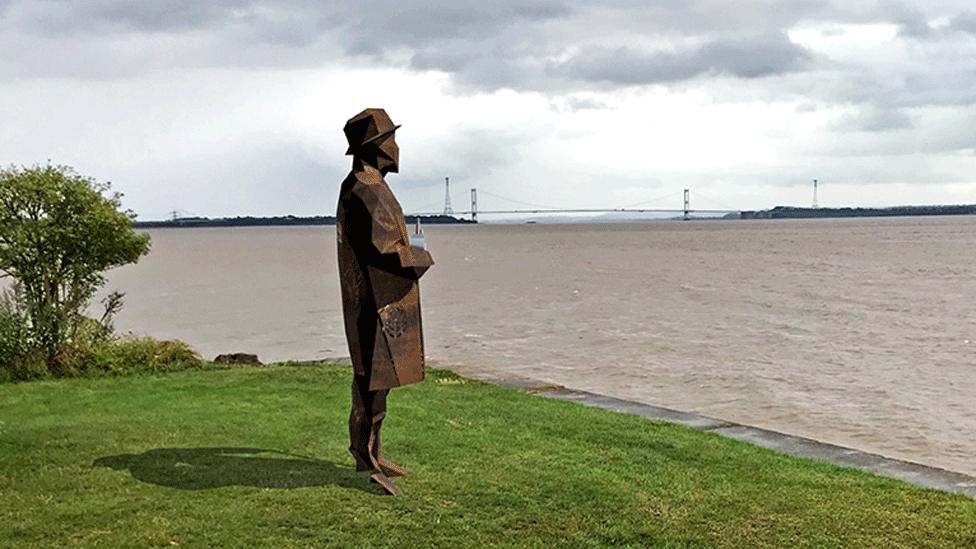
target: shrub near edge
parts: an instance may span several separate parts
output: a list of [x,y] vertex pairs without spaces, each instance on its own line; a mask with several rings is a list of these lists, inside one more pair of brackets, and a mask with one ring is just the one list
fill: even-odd
[[84,366],[86,374],[97,374],[122,375],[141,372],[153,372],[176,371],[204,367],[207,363],[184,342],[177,340],[159,340],[148,337],[125,337],[114,339],[98,345],[94,348],[89,359]]
[[[90,300],[105,281],[104,272],[112,268],[136,262],[150,250],[149,235],[135,232],[131,225],[136,213],[122,208],[121,193],[111,191],[111,185],[79,174],[69,167],[47,165],[0,168],[0,278],[12,278],[13,286],[4,292],[0,308],[0,378],[29,379],[51,375],[66,377],[79,375],[99,349],[111,339],[111,316],[121,308],[122,295],[114,291],[100,322],[87,317],[85,311]],[[124,348],[107,353],[110,358],[125,355]],[[101,324],[101,330],[92,325]]]
[[29,352],[25,354],[10,356],[0,355],[0,383],[60,377],[84,377],[119,376],[142,373],[168,372],[203,368],[211,365],[184,342],[177,340],[159,340],[149,337],[126,336],[119,338],[108,338],[97,342],[85,349],[76,350],[75,361],[79,366],[71,376],[53,376],[45,367],[43,354]]

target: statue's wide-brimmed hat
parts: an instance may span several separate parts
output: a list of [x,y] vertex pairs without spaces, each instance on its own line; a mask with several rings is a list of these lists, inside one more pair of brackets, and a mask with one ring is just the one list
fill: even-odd
[[367,144],[378,140],[396,131],[402,125],[394,125],[385,110],[380,108],[368,108],[348,120],[343,129],[349,144],[346,154],[350,155]]

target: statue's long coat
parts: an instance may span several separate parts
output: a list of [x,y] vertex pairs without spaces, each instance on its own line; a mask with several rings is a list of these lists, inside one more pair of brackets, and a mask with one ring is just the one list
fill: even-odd
[[369,390],[381,390],[415,383],[424,380],[425,366],[418,279],[433,263],[429,253],[411,246],[401,207],[378,170],[367,167],[353,170],[342,183],[337,210],[338,263],[346,332],[352,363],[357,375],[369,376]]

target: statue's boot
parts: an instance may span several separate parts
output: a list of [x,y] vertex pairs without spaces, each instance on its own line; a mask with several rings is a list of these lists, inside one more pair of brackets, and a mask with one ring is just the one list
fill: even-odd
[[390,480],[387,472],[387,468],[383,466],[379,459],[380,447],[380,439],[379,434],[382,421],[385,416],[385,411],[374,416],[369,441],[369,453],[371,469],[370,481],[380,485],[389,495],[396,496],[401,494],[399,488]]
[[[384,459],[380,458],[377,461],[378,468],[388,477],[399,477],[406,476],[407,472],[402,466]],[[356,462],[356,471],[364,471],[377,469],[372,464],[372,457],[367,454],[350,446],[349,450]]]
[[[397,464],[381,458],[377,460],[378,469],[382,471],[387,477],[400,477],[408,475],[406,469]],[[371,459],[366,458],[365,455],[356,449],[350,448],[349,450],[356,462],[356,471],[361,471],[374,470]]]
[[395,463],[388,461],[382,458],[379,462],[382,469],[387,476],[392,477],[401,477],[407,475],[407,471],[401,466]]
[[398,496],[402,493],[398,487],[384,474],[381,472],[373,472],[370,477],[370,481],[379,485],[385,490],[388,495],[394,496]]
[[402,466],[387,460],[382,457],[381,446],[381,433],[380,429],[382,424],[382,417],[379,421],[373,424],[374,432],[370,435],[373,442],[371,447],[372,461],[378,464],[380,468],[387,477],[399,477],[406,476],[407,472]]
[[372,459],[372,454],[367,451],[363,452],[350,446],[349,450],[356,462],[356,471],[370,471],[370,481],[379,485],[390,495],[400,495],[401,491],[398,488],[389,478],[389,476],[403,476],[402,470],[394,464],[382,464]]

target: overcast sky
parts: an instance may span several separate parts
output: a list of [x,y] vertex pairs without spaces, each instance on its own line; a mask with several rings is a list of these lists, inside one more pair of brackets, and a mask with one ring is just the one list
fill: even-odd
[[59,163],[114,185],[142,219],[163,218],[173,208],[204,215],[333,214],[339,184],[350,167],[341,126],[365,107],[384,107],[400,125],[401,173],[387,177],[407,211],[441,209],[444,176],[451,176],[455,209],[466,209],[470,187],[479,187],[481,208],[514,207],[491,194],[537,204],[573,207],[617,207],[640,203],[678,208],[684,187],[690,187],[695,207],[761,208],[780,204],[809,205],[812,178],[821,179],[821,205],[976,203],[976,9],[970,0],[916,3],[889,1],[527,1],[248,1],[0,0],[0,162],[6,164]]

